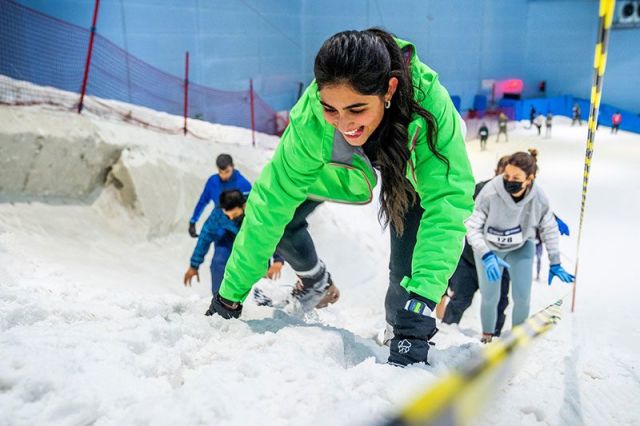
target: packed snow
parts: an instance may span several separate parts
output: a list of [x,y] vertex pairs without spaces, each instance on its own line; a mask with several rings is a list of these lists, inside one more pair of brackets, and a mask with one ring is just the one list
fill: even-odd
[[[258,147],[251,147],[251,131],[193,121],[201,137],[165,134],[96,113],[80,115],[48,106],[1,107],[0,112],[0,403],[0,425],[232,424],[351,425],[375,424],[391,416],[400,405],[481,349],[478,303],[469,308],[460,326],[441,326],[430,355],[431,366],[393,367],[385,364],[388,349],[377,346],[373,338],[384,325],[383,301],[388,278],[388,235],[376,221],[377,203],[362,207],[324,203],[309,220],[318,250],[343,294],[340,302],[303,319],[254,304],[249,297],[241,321],[203,316],[211,298],[208,266],[201,267],[201,282],[185,289],[181,281],[196,241],[187,234],[188,220],[207,176],[215,172],[214,157],[223,152],[233,155],[237,168],[253,181],[270,157],[278,139],[260,134]],[[568,313],[568,297],[560,324],[534,344],[503,386],[492,390],[491,403],[477,417],[478,424],[625,425],[640,424],[640,380],[636,360],[640,345],[636,305],[640,290],[634,273],[637,214],[640,209],[640,135],[622,132],[614,136],[603,126],[597,134],[581,249],[576,313]],[[490,137],[487,151],[481,152],[478,141],[470,137],[467,146],[477,180],[490,178],[499,156],[531,147],[539,149],[540,173],[537,182],[549,196],[555,213],[571,226],[571,237],[562,237],[563,262],[569,271],[575,267],[586,127],[570,127],[568,118],[556,117],[551,139],[540,138],[526,123],[513,123],[508,144]],[[547,287],[545,262],[540,282],[534,282],[532,313],[567,295],[571,287],[558,281]],[[118,105],[150,120],[179,128],[180,118],[124,104]],[[294,282],[294,275],[288,267],[280,281],[258,283],[265,291],[286,292]]]

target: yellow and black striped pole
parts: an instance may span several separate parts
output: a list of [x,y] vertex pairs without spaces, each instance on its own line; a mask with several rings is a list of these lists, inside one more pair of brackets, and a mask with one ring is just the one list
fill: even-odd
[[579,258],[579,251],[583,227],[583,223],[590,170],[593,153],[595,136],[597,124],[602,91],[602,87],[607,59],[607,48],[613,17],[615,6],[615,0],[600,0],[598,36],[595,48],[594,61],[594,73],[593,82],[591,90],[590,107],[583,179],[578,236],[577,243],[575,272],[576,280],[573,286],[571,311],[574,312],[575,308],[575,304]]
[[406,426],[420,425],[445,426],[465,424],[474,419],[482,403],[491,396],[501,381],[508,376],[513,366],[514,353],[530,344],[532,340],[550,330],[560,318],[562,299],[530,317],[525,323],[515,327],[501,338],[485,346],[479,354],[438,381],[429,389],[415,400],[404,407],[398,415],[387,422],[384,426]]

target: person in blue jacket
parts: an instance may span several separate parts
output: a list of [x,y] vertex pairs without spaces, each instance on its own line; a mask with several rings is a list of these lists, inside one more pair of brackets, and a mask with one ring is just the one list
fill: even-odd
[[[220,287],[224,274],[227,262],[230,256],[233,245],[243,219],[246,199],[240,190],[228,190],[221,193],[219,199],[218,207],[214,209],[204,224],[190,261],[190,266],[185,274],[183,284],[189,287],[194,276],[200,281],[198,270],[210,248],[212,242],[214,246],[214,253],[210,267],[212,280],[212,293],[216,294]],[[280,278],[280,272],[285,260],[276,254],[270,263],[267,276],[272,279]]]
[[198,234],[196,228],[196,224],[209,202],[213,202],[215,207],[223,191],[235,189],[239,190],[246,199],[251,189],[251,184],[239,171],[235,169],[232,157],[228,154],[220,154],[216,160],[216,165],[218,169],[218,174],[214,174],[208,179],[201,195],[195,208],[189,224],[189,233],[193,238],[197,238]]

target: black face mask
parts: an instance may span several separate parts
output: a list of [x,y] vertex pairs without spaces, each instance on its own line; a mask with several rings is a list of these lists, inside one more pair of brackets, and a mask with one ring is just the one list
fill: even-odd
[[509,181],[505,179],[502,181],[504,182],[504,186],[506,191],[511,194],[515,194],[521,191],[522,189],[523,182],[515,181]]

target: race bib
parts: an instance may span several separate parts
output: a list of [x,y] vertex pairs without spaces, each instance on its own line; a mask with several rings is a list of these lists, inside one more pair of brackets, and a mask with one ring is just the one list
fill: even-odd
[[486,236],[486,240],[500,246],[509,246],[521,244],[523,240],[523,236],[522,231],[520,226],[504,230],[491,227],[487,228]]

